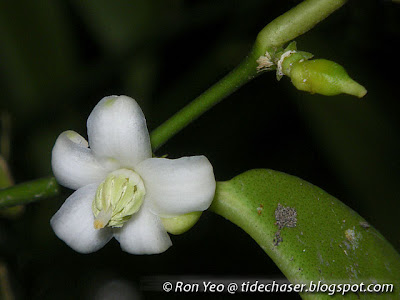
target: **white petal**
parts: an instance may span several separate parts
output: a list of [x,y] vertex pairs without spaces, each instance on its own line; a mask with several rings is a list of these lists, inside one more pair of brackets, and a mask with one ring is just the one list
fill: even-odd
[[107,170],[101,166],[94,156],[92,152],[88,147],[87,141],[77,133],[73,131],[64,131],[58,138],[52,150],[52,166],[53,172],[58,182],[64,186],[73,189],[77,189],[84,186],[101,181],[107,176]]
[[146,190],[146,201],[149,201],[150,210],[160,216],[167,217],[175,216],[195,211],[205,211],[210,205],[214,196],[216,184],[212,166],[205,156],[194,156],[192,157],[183,157],[179,159],[153,158],[148,159],[139,164],[135,170],[137,171],[144,181]]
[[76,251],[82,253],[90,253],[98,250],[104,246],[112,237],[112,228],[104,228],[97,231],[94,227],[94,217],[92,211],[92,204],[97,188],[98,184],[92,184],[87,186],[83,187],[76,191],[68,198],[57,212],[52,218],[50,222],[55,234],[69,246]]
[[133,254],[157,254],[166,251],[172,244],[171,240],[162,223],[160,218],[149,211],[145,204],[139,211],[139,212],[133,215],[131,219],[121,228],[114,228],[114,236],[119,242],[123,251]]
[[132,168],[140,162],[152,156],[149,134],[147,129],[145,117],[136,101],[129,97],[125,96],[110,96],[102,99],[93,110],[88,119],[87,123],[89,142],[91,148],[97,157],[102,158],[114,158],[120,161],[121,165]]

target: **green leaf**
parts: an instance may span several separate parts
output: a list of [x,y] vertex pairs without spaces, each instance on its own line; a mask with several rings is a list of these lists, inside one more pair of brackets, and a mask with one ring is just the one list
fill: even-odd
[[[353,210],[321,189],[296,177],[272,170],[259,169],[246,172],[226,182],[217,183],[216,196],[210,209],[231,221],[247,232],[273,260],[289,280],[294,283],[322,282],[329,283],[394,283],[394,292],[380,295],[373,293],[347,293],[349,299],[393,299],[399,297],[400,293],[398,286],[400,279],[400,256],[382,235]],[[301,295],[304,299],[326,299],[331,298],[327,293],[319,294],[305,293]],[[340,298],[342,294],[335,294]]]

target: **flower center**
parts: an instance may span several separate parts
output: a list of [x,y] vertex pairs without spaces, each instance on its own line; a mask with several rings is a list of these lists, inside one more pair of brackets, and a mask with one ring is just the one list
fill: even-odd
[[144,196],[146,192],[143,181],[139,175],[133,171],[128,169],[120,169],[110,173],[104,181],[98,187],[95,198],[92,204],[92,210],[95,218],[94,223],[94,229],[100,229],[107,226],[114,227],[120,227],[131,218],[131,216],[139,210],[143,202]]

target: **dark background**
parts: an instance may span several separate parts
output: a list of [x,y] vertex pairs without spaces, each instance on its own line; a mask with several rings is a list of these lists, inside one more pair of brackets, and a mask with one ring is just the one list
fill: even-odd
[[[140,1],[21,0],[0,2],[0,110],[3,119],[9,117],[11,125],[1,130],[10,132],[10,153],[7,157],[16,183],[51,175],[50,154],[57,135],[68,128],[85,135],[87,117],[97,102],[106,95],[125,94],[135,98],[144,110],[150,131],[236,66],[248,52],[257,34],[265,25],[300,1],[235,0],[217,1],[148,0]],[[205,154],[213,164],[217,180],[224,181],[252,168],[270,168],[300,177],[324,189],[358,212],[379,230],[396,248],[400,250],[400,227],[398,223],[400,166],[399,149],[399,56],[394,44],[399,38],[399,23],[400,4],[388,1],[360,1],[349,3],[311,31],[295,40],[299,49],[313,53],[315,57],[333,60],[345,66],[350,75],[368,89],[368,94],[361,100],[345,95],[330,97],[305,94],[294,89],[287,77],[277,82],[273,72],[260,76],[236,92],[177,135],[158,151],[157,155],[167,154],[171,157]],[[18,299],[98,299],[105,290],[132,295],[131,299],[167,299],[166,293],[145,291],[142,283],[146,276],[203,276],[207,278],[284,278],[279,270],[252,239],[234,225],[207,211],[194,228],[181,236],[172,236],[174,246],[163,254],[150,256],[133,256],[121,251],[117,242],[113,241],[97,253],[86,255],[77,254],[55,236],[49,225],[49,220],[71,191],[63,188],[61,196],[27,206],[24,213],[15,219],[0,218],[0,260],[7,267],[10,281]],[[252,299],[254,295],[244,295],[228,297]],[[196,299],[213,295],[193,294]],[[213,296],[222,299],[229,296],[225,294]],[[188,298],[174,294],[169,297]]]

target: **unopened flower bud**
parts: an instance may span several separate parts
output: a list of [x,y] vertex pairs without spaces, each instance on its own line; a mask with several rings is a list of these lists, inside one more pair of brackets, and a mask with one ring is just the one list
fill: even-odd
[[344,93],[356,96],[360,98],[364,96],[367,92],[365,88],[352,79],[350,77],[342,66],[332,61],[321,59],[316,59],[314,60],[309,60],[299,61],[292,64],[287,75],[290,77],[293,84],[296,88],[300,90],[329,96]]
[[193,212],[174,217],[168,218],[161,218],[164,228],[170,233],[176,235],[182,234],[187,231],[195,225],[199,219],[202,213],[201,211],[195,211],[197,212]]

